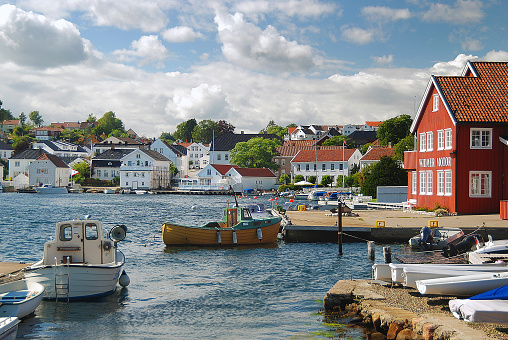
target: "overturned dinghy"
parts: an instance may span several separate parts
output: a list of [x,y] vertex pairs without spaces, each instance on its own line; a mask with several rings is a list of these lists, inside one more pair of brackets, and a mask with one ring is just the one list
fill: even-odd
[[450,310],[454,316],[467,322],[483,322],[504,324],[508,324],[508,285],[506,285],[472,297],[469,299],[456,299],[448,301]]

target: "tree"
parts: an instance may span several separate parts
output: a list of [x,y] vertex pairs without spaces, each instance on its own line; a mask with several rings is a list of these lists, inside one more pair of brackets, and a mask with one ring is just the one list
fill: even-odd
[[217,123],[219,129],[218,134],[219,135],[225,134],[228,133],[234,133],[235,127],[231,124],[224,120],[219,120]]
[[372,165],[371,172],[365,179],[361,187],[362,194],[376,198],[377,194],[376,190],[378,186],[396,186],[407,185],[407,171],[400,167],[399,163],[394,158],[386,156],[382,156],[380,161]]
[[217,122],[210,120],[202,120],[195,126],[192,132],[192,141],[205,144],[209,144],[215,136],[217,136],[219,132],[219,127]]
[[259,134],[273,134],[277,135],[282,138],[284,138],[284,136],[288,134],[288,127],[283,127],[278,125],[273,121],[275,120],[270,120],[266,127],[259,132]]
[[331,177],[330,175],[326,175],[324,176],[323,176],[321,181],[321,185],[325,187],[329,186],[333,182]]
[[56,139],[60,139],[68,141],[72,143],[76,143],[85,136],[83,131],[75,129],[73,130],[68,130],[66,129],[61,132],[59,136],[55,136],[54,138]]
[[91,113],[90,113],[86,121],[87,122],[97,122],[97,120],[95,116]]
[[279,179],[279,183],[286,185],[287,185],[289,181],[290,182],[291,179],[289,175],[285,173],[281,175]]
[[387,120],[380,124],[377,132],[377,136],[381,145],[387,145],[390,143],[393,145],[397,144],[400,140],[404,138],[410,134],[410,129],[412,122],[411,116],[403,114]]
[[120,130],[121,132],[125,132],[123,123],[120,119],[116,118],[115,112],[109,111],[104,114],[97,122],[97,126],[92,130],[96,136],[102,136],[103,133],[106,136],[110,135],[114,130]]
[[410,134],[409,135],[402,139],[395,145],[394,150],[394,156],[396,160],[400,161],[404,161],[404,152],[406,151],[410,151],[414,149],[414,136]]
[[295,176],[294,179],[294,183],[297,183],[305,180],[304,176],[300,174],[299,174]]
[[39,111],[33,111],[29,113],[29,119],[33,122],[34,126],[38,126],[39,127],[43,124],[44,120],[43,120],[41,115],[40,115]]
[[21,114],[19,116],[20,123],[22,127],[24,127],[26,122],[27,117],[26,116],[22,111]]
[[180,140],[184,142],[190,142],[192,139],[192,133],[194,129],[197,124],[196,120],[193,118],[189,120],[188,120],[177,125],[176,131],[173,133],[173,137],[178,140]]
[[10,120],[15,119],[10,111],[2,108],[2,104],[3,104],[1,100],[0,101],[0,122],[2,122],[4,120]]
[[90,178],[90,166],[88,162],[82,161],[74,165],[73,169],[79,172],[79,173],[73,176],[73,180],[77,183],[83,183],[86,178]]
[[325,146],[344,146],[344,140],[346,144],[346,148],[350,149],[355,148],[355,144],[348,136],[344,135],[339,135],[337,136],[333,136],[330,138],[324,141],[322,145]]
[[280,146],[280,141],[273,139],[266,139],[261,137],[257,137],[249,140],[250,141],[237,143],[235,147],[230,152],[231,157],[230,162],[241,167],[260,168],[268,168],[276,171],[280,166],[272,160],[276,155],[275,147]]
[[309,182],[313,184],[315,184],[317,179],[318,178],[314,175],[312,175],[306,180]]
[[18,154],[25,150],[30,148],[33,140],[34,139],[29,136],[26,135],[21,137],[13,137],[13,142],[12,146],[14,150],[14,155]]
[[162,132],[159,138],[162,140],[169,141],[175,141],[174,137],[170,134],[172,133],[166,132]]

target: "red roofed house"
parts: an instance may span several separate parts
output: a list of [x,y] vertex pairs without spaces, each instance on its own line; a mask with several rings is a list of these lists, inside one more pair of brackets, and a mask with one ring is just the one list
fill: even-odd
[[15,127],[20,126],[20,120],[15,120],[17,119],[13,120],[4,120],[1,122],[0,123],[0,131],[4,133],[12,133]]
[[301,150],[295,155],[291,161],[292,169],[292,179],[297,175],[303,175],[306,180],[311,176],[316,176],[316,183],[320,183],[324,175],[330,175],[332,179],[332,183],[336,181],[337,176],[341,175],[345,176],[349,176],[353,164],[359,164],[362,155],[358,149],[349,149],[342,148],[329,150],[327,149]]
[[362,169],[369,165],[374,164],[380,161],[381,157],[385,156],[394,157],[394,148],[390,147],[370,147],[366,153],[362,157],[360,160],[360,169]]
[[68,186],[71,170],[59,157],[51,154],[41,153],[28,167],[29,186],[35,186],[40,183],[45,184],[50,184],[55,187],[63,187]]
[[472,214],[500,212],[500,201],[508,199],[508,182],[504,171],[508,168],[508,62],[468,62],[465,67],[462,76],[431,76],[421,103],[410,130],[417,140],[416,151],[405,152],[404,165],[408,172],[408,197],[419,207],[433,208],[437,204],[445,206],[452,212]]
[[64,130],[60,128],[48,127],[38,127],[30,130],[29,133],[35,136],[36,139],[43,140],[50,140],[53,136],[57,136]]
[[256,190],[267,190],[276,189],[277,185],[277,177],[272,170],[265,168],[247,168],[233,167],[225,174],[232,179],[232,185],[235,192],[240,192],[246,189],[250,188]]

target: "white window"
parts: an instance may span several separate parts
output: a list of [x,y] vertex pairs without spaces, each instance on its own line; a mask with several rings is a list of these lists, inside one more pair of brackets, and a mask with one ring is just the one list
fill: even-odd
[[217,160],[221,160],[221,154],[217,154]]
[[470,197],[491,197],[491,171],[471,171],[469,174],[469,193]]
[[96,170],[96,173],[97,177],[101,177],[101,170]]
[[490,128],[473,128],[471,129],[470,138],[471,142],[470,145],[472,149],[476,149],[480,148],[491,149],[492,147],[492,129]]
[[335,166],[334,162],[333,164],[332,162],[330,165],[330,170],[334,170]]
[[444,195],[444,171],[438,171],[436,172],[437,176],[437,195],[441,195],[440,196]]
[[310,169],[310,165],[308,164],[306,164],[306,171],[309,171]]
[[444,171],[445,177],[445,195],[451,196],[452,192],[452,174],[451,170],[446,170]]
[[452,149],[452,129],[446,129],[445,132],[445,149],[450,150],[448,149]]
[[444,150],[445,145],[444,138],[444,130],[438,130],[438,141],[437,150]]
[[412,194],[416,194],[417,192],[417,173],[416,171],[412,171]]
[[420,180],[420,194],[425,194],[426,192],[425,180],[426,176],[425,171],[421,171],[419,174]]
[[425,150],[426,152],[426,133],[420,133],[420,151],[424,152]]
[[227,154],[226,153],[224,159],[227,160],[229,159],[229,155]]
[[438,111],[439,107],[439,96],[438,94],[434,94],[433,97],[433,112]]
[[427,178],[427,195],[432,195],[433,191],[433,175],[432,171],[428,171],[426,172]]
[[427,151],[432,151],[433,149],[433,132],[428,132],[426,133],[427,145]]
[[20,165],[20,161],[15,161],[15,167],[19,167]]
[[299,163],[297,166],[297,171],[301,171],[301,166]]

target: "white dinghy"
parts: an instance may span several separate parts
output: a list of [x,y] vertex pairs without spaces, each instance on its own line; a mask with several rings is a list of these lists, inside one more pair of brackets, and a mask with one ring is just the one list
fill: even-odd
[[15,340],[17,335],[18,325],[20,321],[17,317],[0,317],[0,339],[5,340]]
[[36,282],[42,284],[45,289],[43,297],[49,299],[82,299],[103,296],[114,292],[118,283],[124,286],[128,285],[129,281],[128,277],[123,270],[125,260],[122,252],[117,249],[117,242],[125,238],[127,229],[124,225],[115,226],[110,232],[112,240],[105,238],[101,222],[86,218],[82,220],[63,221],[56,224],[56,230],[55,239],[45,243],[43,259],[27,268],[25,272],[25,277],[28,282]]
[[500,260],[508,260],[508,240],[493,240],[491,235],[489,235],[488,240],[483,246],[476,250],[467,253],[467,258],[470,263],[476,264],[491,263]]
[[25,280],[18,280],[0,285],[0,317],[15,316],[21,319],[33,313],[40,303],[43,296],[44,288],[41,284],[34,282],[29,282]]
[[508,272],[500,272],[498,273],[485,273],[470,275],[416,281],[416,285],[419,292],[423,295],[435,294],[440,295],[463,296],[470,296],[482,293],[508,284]]
[[469,322],[483,322],[501,324],[508,324],[508,300],[480,300],[458,299],[449,300],[449,309],[456,318]]

